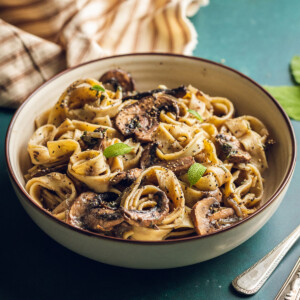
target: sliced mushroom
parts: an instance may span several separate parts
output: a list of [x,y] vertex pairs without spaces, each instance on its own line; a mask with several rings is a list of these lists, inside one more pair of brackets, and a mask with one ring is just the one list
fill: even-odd
[[161,93],[161,94],[156,95],[155,100],[155,107],[156,107],[158,111],[158,115],[161,110],[169,111],[173,112],[177,117],[179,114],[179,108],[177,103],[177,99],[174,97],[173,96]]
[[160,94],[155,97],[151,96],[146,97],[135,103],[130,105],[125,106],[118,114],[115,118],[115,124],[119,131],[125,136],[135,135],[138,140],[142,142],[151,142],[153,133],[158,126],[158,120],[159,114],[161,110],[171,111],[178,115],[179,113],[179,109],[177,104],[173,97],[168,95]]
[[220,208],[220,203],[213,197],[208,197],[197,202],[193,207],[191,212],[191,216],[195,227],[196,232],[200,235],[206,235],[214,232],[220,229],[216,223],[216,221],[222,219],[226,219],[234,215],[234,210],[231,208]]
[[97,150],[101,149],[103,140],[104,140],[106,134],[106,129],[104,128],[99,127],[92,132],[86,131],[85,130],[83,134],[80,138],[79,142],[82,150],[92,149]]
[[25,175],[26,180],[30,180],[32,178],[36,177],[40,177],[48,174],[54,172],[62,173],[66,173],[68,165],[67,163],[63,163],[52,167],[46,167],[42,165],[37,165],[37,167],[32,169],[32,171]]
[[159,159],[156,155],[156,150],[158,145],[155,143],[150,143],[152,144],[148,144],[144,149],[141,156],[140,163],[140,167],[143,169],[145,169],[156,164],[159,160]]
[[186,156],[188,157],[183,157],[175,160],[165,161],[160,161],[154,165],[157,165],[168,168],[169,169],[174,172],[177,176],[183,175],[183,174],[187,173],[187,172],[191,165],[193,165],[195,162],[194,158],[191,156]]
[[220,134],[216,135],[215,139],[217,144],[220,148],[222,159],[226,159],[230,162],[235,163],[245,163],[250,161],[251,157],[251,155],[247,152],[241,149],[241,144],[237,138],[231,135],[223,133],[224,134]]
[[112,69],[114,70],[110,70],[103,74],[99,80],[101,82],[106,85],[110,84],[115,91],[116,91],[119,86],[121,86],[123,91],[125,92],[129,92],[134,91],[135,87],[134,86],[134,82],[130,74],[120,69]]
[[215,198],[218,202],[221,202],[222,200],[222,194],[219,188],[216,189],[211,191],[202,191],[202,199],[206,198],[211,197]]
[[146,210],[134,210],[122,209],[124,218],[126,222],[132,225],[146,227],[155,227],[155,225],[160,223],[169,212],[169,200],[164,192],[160,191],[153,194],[153,200],[157,202],[156,206],[150,209]]
[[165,161],[161,160],[156,156],[156,152],[157,144],[153,143],[146,146],[142,154],[140,161],[140,167],[143,169],[156,165],[164,167],[169,169],[174,172],[177,176],[179,176],[187,172],[190,167],[195,161],[193,157],[191,156],[183,157],[175,160]]
[[211,226],[209,218],[207,218],[207,216],[210,210],[210,206],[214,204],[216,202],[216,198],[211,197],[200,200],[193,207],[191,212],[191,216],[195,227],[196,232],[200,235],[205,235],[210,233],[214,231],[214,230]]
[[112,230],[116,226],[124,221],[122,214],[118,208],[119,204],[116,200],[118,196],[113,193],[106,193],[98,194],[91,192],[86,192],[79,195],[72,205],[67,216],[66,222],[77,227],[83,228],[98,232],[103,232]]
[[145,97],[154,95],[154,94],[158,93],[162,93],[167,94],[173,96],[177,98],[182,98],[186,95],[187,91],[187,88],[184,86],[179,86],[179,87],[172,89],[156,89],[145,92],[139,93],[134,94],[136,95],[132,95],[124,97],[123,96],[123,101],[129,100],[130,99],[134,99],[139,100]]
[[157,117],[156,115],[150,115],[149,113],[154,105],[154,98],[150,97],[145,98],[139,102],[124,107],[118,114],[115,119],[115,125],[124,136],[129,136],[134,134],[139,140],[144,141],[151,141],[153,132],[158,126]]
[[142,172],[142,169],[136,168],[125,171],[120,172],[110,180],[110,184],[111,186],[122,187],[127,187],[133,183],[139,176]]
[[234,215],[234,210],[231,208],[224,208],[214,213],[210,216],[209,217],[210,221],[218,220],[221,219],[225,219],[230,217]]
[[114,227],[113,232],[114,236],[122,238],[124,238],[124,233],[125,233],[131,230],[132,229],[132,225],[127,224],[129,223],[123,222],[122,223]]

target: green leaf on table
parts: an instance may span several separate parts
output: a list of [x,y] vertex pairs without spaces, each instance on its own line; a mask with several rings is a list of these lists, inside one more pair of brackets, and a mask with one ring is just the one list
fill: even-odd
[[124,143],[118,143],[111,145],[104,149],[103,153],[106,158],[115,157],[117,156],[126,154],[130,152],[133,148]]
[[291,61],[291,70],[294,78],[297,83],[300,84],[300,56],[294,56]]
[[199,113],[197,111],[190,109],[188,109],[188,112],[194,115],[199,121],[203,122],[203,120]]
[[300,121],[300,86],[264,86],[264,87],[281,105],[284,109],[288,115],[290,117],[296,120]]
[[195,163],[189,168],[188,173],[188,178],[190,185],[191,186],[197,183],[201,177],[202,177],[205,172],[207,168],[201,164],[199,163]]

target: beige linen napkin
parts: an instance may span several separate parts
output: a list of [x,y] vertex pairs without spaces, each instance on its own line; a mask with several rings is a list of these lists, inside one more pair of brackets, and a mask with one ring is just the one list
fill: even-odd
[[0,0],[0,106],[16,108],[36,88],[51,77],[66,68],[86,61],[111,55],[136,52],[167,52],[191,54],[197,43],[197,35],[193,26],[187,17],[194,15],[201,6],[207,5],[209,0]]

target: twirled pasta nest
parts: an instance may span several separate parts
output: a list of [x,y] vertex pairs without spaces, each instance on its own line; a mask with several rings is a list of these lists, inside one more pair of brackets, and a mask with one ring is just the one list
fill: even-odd
[[[268,166],[266,158],[265,149],[272,141],[264,124],[256,118],[251,116],[234,117],[234,107],[229,99],[218,97],[211,97],[191,86],[182,86],[171,90],[161,85],[155,90],[139,93],[134,90],[134,82],[129,74],[120,69],[107,71],[98,81],[94,79],[79,80],[70,85],[61,96],[55,106],[42,114],[36,121],[36,129],[28,144],[28,152],[33,165],[25,176],[27,191],[36,203],[49,211],[58,218],[78,227],[108,235],[137,240],[158,240],[180,237],[194,234],[205,235],[214,232],[232,224],[254,212],[258,207],[263,195],[263,180],[261,174]],[[202,174],[192,174],[197,181],[191,183],[190,174],[192,167],[196,164],[202,168]]]

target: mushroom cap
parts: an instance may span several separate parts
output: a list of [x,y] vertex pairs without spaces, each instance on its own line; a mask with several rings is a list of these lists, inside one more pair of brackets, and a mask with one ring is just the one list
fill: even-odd
[[99,80],[101,82],[104,84],[110,83],[113,86],[116,91],[116,86],[121,86],[124,92],[129,92],[134,91],[135,87],[134,82],[130,74],[120,69],[112,69],[114,70],[110,70],[103,74]]
[[213,197],[209,197],[201,200],[196,203],[193,207],[191,212],[191,216],[195,227],[196,232],[200,235],[205,235],[210,233],[214,231],[215,230],[211,227],[210,220],[207,216],[210,211],[210,206],[219,202]]
[[[235,214],[234,209],[226,207],[222,207],[220,208],[219,203],[217,199],[213,197],[209,197],[204,199],[197,202],[193,207],[191,212],[191,216],[195,227],[196,232],[200,235],[205,235],[219,230],[212,225],[218,220],[223,219],[227,219]],[[211,207],[215,208],[215,207],[219,208],[215,213],[211,213]]]
[[188,170],[195,162],[194,158],[191,156],[185,156],[187,157],[182,157],[174,160],[164,161],[158,161],[158,162],[154,164],[157,165],[167,168],[173,172],[178,176],[185,174]]
[[169,95],[161,94],[154,96],[149,96],[142,99],[132,104],[123,107],[123,109],[119,112],[115,118],[115,124],[119,131],[125,136],[135,135],[138,140],[142,142],[152,142],[152,137],[154,132],[158,126],[158,120],[160,111],[163,110],[172,111],[178,116],[179,112],[179,108],[175,98]]
[[136,168],[134,168],[127,171],[122,171],[120,172],[110,180],[110,185],[113,186],[122,187],[126,187],[132,184],[139,176],[142,172],[142,169]]
[[155,106],[159,111],[163,110],[170,111],[174,112],[177,117],[179,114],[179,108],[177,103],[177,99],[171,95],[162,93],[161,93],[157,95],[156,94]]
[[116,205],[115,200],[116,196],[112,197],[111,193],[106,193],[98,194],[91,192],[86,192],[80,194],[74,202],[71,207],[67,216],[67,223],[78,227],[100,232],[112,230],[114,226],[118,225],[124,221],[124,219],[120,211],[115,208]]
[[149,143],[144,149],[141,156],[140,163],[140,167],[143,169],[145,169],[153,165],[155,165],[158,160],[159,160],[156,155],[157,143]]
[[86,215],[85,219],[85,223],[86,225],[90,230],[103,232],[104,231],[110,231],[116,226],[120,224],[124,221],[124,219],[120,211],[107,208],[96,208],[91,210],[89,214]]
[[208,197],[212,197],[214,198],[219,202],[223,201],[222,200],[222,194],[219,188],[216,189],[211,191],[203,191],[202,195],[203,199]]
[[224,134],[217,134],[215,138],[216,142],[220,149],[221,154],[230,162],[235,163],[246,163],[250,161],[251,159],[251,155],[247,152],[243,150],[242,151],[242,146],[238,139],[234,136],[228,134],[222,133]]

